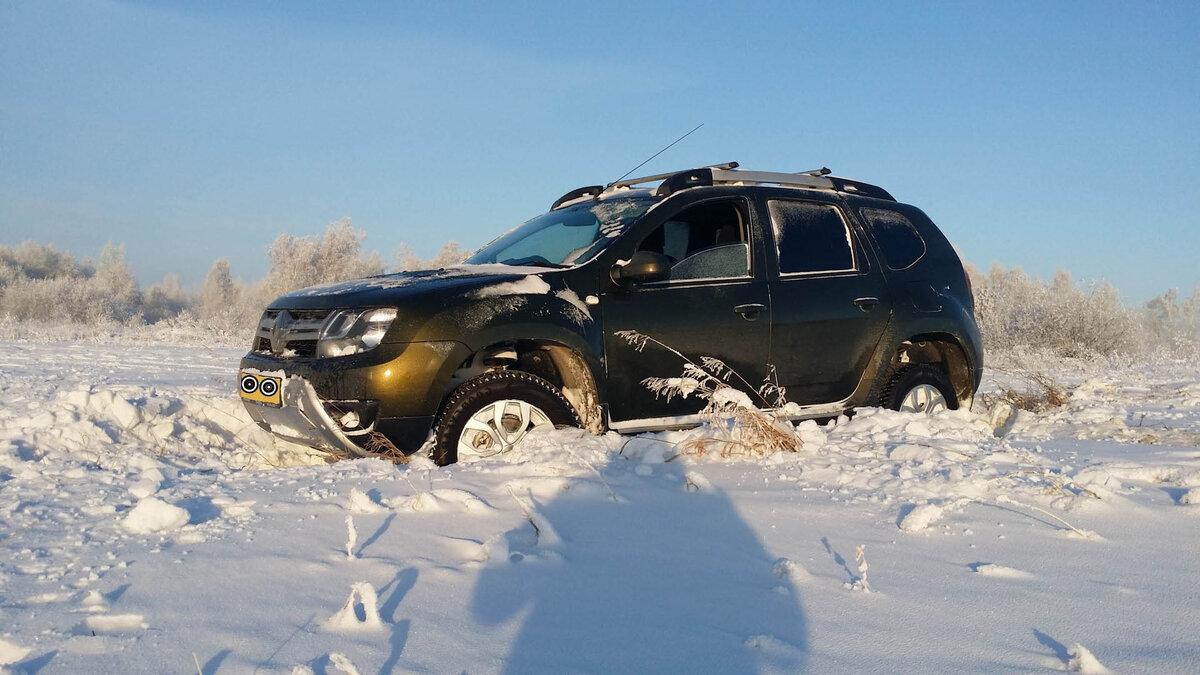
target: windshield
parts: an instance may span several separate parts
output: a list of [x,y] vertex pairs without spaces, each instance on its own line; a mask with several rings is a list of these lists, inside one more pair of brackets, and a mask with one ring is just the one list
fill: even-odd
[[470,264],[482,264],[497,263],[513,265],[536,265],[554,267],[568,267],[588,261],[601,251],[654,204],[656,200],[646,197],[611,198],[601,202],[587,201],[547,213],[530,220],[486,246],[466,261]]

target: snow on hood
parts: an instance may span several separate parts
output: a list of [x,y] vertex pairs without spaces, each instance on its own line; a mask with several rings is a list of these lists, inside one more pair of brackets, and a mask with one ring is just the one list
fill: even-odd
[[504,282],[484,287],[470,293],[470,297],[481,298],[523,294],[533,295],[548,294],[551,289],[550,285],[537,275],[528,275],[519,280]]
[[330,283],[310,287],[287,294],[283,297],[298,298],[326,297],[373,290],[387,290],[408,287],[436,280],[493,276],[534,275],[547,272],[545,268],[496,264],[462,264],[439,269],[397,273]]

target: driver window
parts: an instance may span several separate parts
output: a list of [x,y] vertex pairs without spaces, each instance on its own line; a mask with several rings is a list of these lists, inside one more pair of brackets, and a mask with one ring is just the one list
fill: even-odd
[[670,280],[689,279],[744,277],[750,276],[750,252],[747,219],[740,202],[730,200],[699,204],[680,212],[644,238],[637,249],[664,254],[672,263]]

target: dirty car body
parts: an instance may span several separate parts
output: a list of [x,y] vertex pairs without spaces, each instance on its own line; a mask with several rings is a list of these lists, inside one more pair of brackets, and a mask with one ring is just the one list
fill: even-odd
[[738,171],[733,163],[575,190],[554,203],[551,211],[496,239],[460,267],[386,275],[301,290],[276,299],[263,314],[251,350],[241,362],[242,399],[254,421],[279,436],[325,450],[367,455],[381,436],[404,453],[416,451],[447,416],[447,404],[481,375],[500,370],[528,373],[563,396],[579,425],[593,432],[680,428],[696,424],[703,400],[658,397],[642,383],[646,378],[677,375],[684,364],[672,352],[623,339],[627,331],[649,336],[691,358],[718,357],[751,384],[773,378],[787,390],[793,417],[828,417],[859,406],[887,404],[899,374],[920,367],[955,406],[970,403],[981,377],[982,352],[969,284],[960,261],[941,231],[919,209],[899,203],[881,188],[820,173],[790,174]]

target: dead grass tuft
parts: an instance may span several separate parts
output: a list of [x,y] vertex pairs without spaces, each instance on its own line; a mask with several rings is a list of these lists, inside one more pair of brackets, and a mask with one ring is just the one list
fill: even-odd
[[[650,344],[666,349],[683,360],[681,377],[648,378],[642,383],[657,395],[666,398],[696,396],[707,402],[701,414],[717,434],[687,441],[679,446],[679,454],[703,455],[714,451],[723,457],[739,455],[763,457],[779,451],[799,452],[803,444],[793,428],[778,412],[786,404],[785,389],[779,386],[772,370],[765,383],[756,388],[720,359],[702,356],[697,364],[677,350],[651,337],[632,331],[622,331],[617,334],[640,351]],[[727,383],[732,380],[742,383],[745,388],[737,388]]]
[[1018,366],[1010,369],[990,367],[991,370],[1024,380],[1028,384],[1023,390],[1011,387],[1001,391],[999,395],[984,394],[980,399],[989,408],[1000,402],[1005,402],[1019,409],[1032,412],[1037,412],[1052,408],[1060,407],[1068,401],[1069,396],[1054,380],[1043,372]]
[[389,460],[399,464],[409,464],[409,457],[393,444],[386,436],[379,432],[373,430],[368,432],[368,438],[364,446],[365,449],[375,455]]

